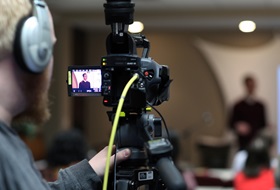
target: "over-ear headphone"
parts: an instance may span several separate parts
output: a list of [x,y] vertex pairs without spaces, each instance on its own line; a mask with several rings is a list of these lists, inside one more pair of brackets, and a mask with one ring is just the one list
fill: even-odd
[[46,68],[52,57],[53,45],[51,34],[51,28],[49,18],[49,14],[48,10],[47,5],[43,0],[33,0],[33,14],[26,17],[22,19],[18,24],[15,36],[14,45],[14,53],[16,61],[25,69],[33,73],[40,73]]

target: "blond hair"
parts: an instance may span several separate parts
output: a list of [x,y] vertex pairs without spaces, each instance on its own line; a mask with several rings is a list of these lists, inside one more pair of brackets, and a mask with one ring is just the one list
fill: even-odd
[[17,25],[20,20],[21,19],[31,13],[31,10],[32,6],[30,2],[30,0],[0,0],[0,60],[2,59],[6,56],[12,53],[13,49],[13,46]]

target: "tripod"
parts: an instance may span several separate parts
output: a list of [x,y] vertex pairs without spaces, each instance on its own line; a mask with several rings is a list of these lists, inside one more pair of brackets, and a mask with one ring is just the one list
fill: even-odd
[[125,117],[121,117],[115,141],[119,149],[126,148],[130,148],[132,152],[130,159],[124,162],[117,167],[115,176],[112,184],[111,189],[124,190],[133,190],[141,187],[145,187],[145,190],[163,190],[168,189],[173,190],[186,190],[186,185],[180,173],[173,163],[171,156],[171,152],[173,148],[169,140],[162,138],[161,125],[161,119],[153,116],[155,115],[144,113],[132,114],[126,113]]

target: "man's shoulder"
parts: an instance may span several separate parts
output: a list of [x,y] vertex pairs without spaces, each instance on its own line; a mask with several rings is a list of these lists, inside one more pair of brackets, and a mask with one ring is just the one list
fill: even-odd
[[235,107],[240,106],[246,104],[246,102],[245,98],[241,98],[237,100],[236,101],[234,104]]
[[6,127],[8,126],[2,126],[4,125],[0,124],[0,152],[1,158],[6,157],[10,156],[8,155],[20,154],[27,149],[26,145],[24,143],[13,129]]

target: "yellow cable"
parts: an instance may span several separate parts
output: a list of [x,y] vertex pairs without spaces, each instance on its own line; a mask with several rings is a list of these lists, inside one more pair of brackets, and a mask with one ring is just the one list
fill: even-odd
[[117,129],[119,118],[126,95],[133,82],[137,79],[138,79],[139,76],[136,72],[130,80],[129,80],[124,89],[121,95],[118,105],[117,110],[115,115],[113,124],[110,138],[108,147],[108,151],[107,155],[105,171],[104,175],[103,184],[103,190],[107,190],[108,181],[110,165],[110,160],[112,153],[112,148],[114,143],[116,131]]

